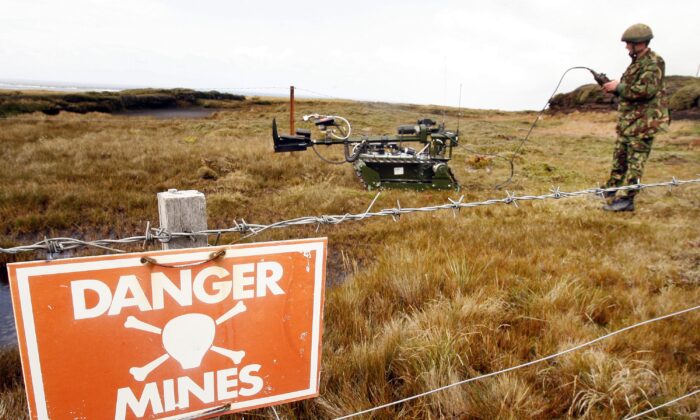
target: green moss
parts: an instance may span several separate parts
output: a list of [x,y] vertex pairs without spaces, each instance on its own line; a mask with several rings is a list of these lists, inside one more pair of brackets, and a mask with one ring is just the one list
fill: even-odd
[[700,99],[700,82],[693,83],[689,83],[679,89],[670,97],[669,104],[669,108],[673,111],[686,110],[694,107],[698,107]]

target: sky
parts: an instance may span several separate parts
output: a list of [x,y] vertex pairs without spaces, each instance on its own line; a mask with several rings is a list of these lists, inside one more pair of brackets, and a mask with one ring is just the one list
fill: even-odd
[[[620,37],[629,25],[643,21],[652,27],[655,37],[651,45],[667,62],[667,75],[696,75],[700,67],[700,0],[610,1],[590,0],[452,1],[297,1],[63,0],[0,0],[0,81],[22,80],[98,86],[181,87],[286,95],[289,85],[298,87],[298,94],[401,103],[433,104],[485,109],[519,110],[543,108],[566,68],[586,65],[618,79],[630,61]],[[559,91],[565,92],[592,81],[590,74],[578,69],[568,73]]]

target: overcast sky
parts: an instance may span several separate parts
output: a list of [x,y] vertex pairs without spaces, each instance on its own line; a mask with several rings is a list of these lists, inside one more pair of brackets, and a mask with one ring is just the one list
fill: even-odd
[[[589,66],[618,79],[630,60],[619,37],[628,26],[641,21],[650,25],[656,35],[650,46],[666,59],[668,75],[695,75],[700,64],[700,0],[659,1],[607,1],[587,0],[565,1],[356,1],[259,1],[45,0],[0,0],[0,80],[32,80],[105,86],[112,85],[206,88],[253,88],[281,96],[285,91],[259,88],[293,86],[341,98],[458,106],[460,84],[462,84],[462,107],[512,110],[541,109],[564,71],[571,66]],[[579,70],[569,73],[562,87],[563,92],[592,81],[590,75]]]

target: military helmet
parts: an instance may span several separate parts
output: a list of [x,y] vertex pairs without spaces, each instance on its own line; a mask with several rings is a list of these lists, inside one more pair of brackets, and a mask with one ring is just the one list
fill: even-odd
[[624,32],[622,36],[621,41],[626,42],[636,43],[647,42],[653,38],[653,34],[651,28],[645,24],[639,23],[631,26]]

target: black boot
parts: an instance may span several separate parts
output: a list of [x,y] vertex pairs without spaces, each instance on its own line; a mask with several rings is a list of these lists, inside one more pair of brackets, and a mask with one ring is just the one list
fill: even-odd
[[603,210],[607,211],[618,212],[628,211],[630,212],[634,211],[634,201],[633,197],[621,197],[614,200],[611,204],[603,206]]

